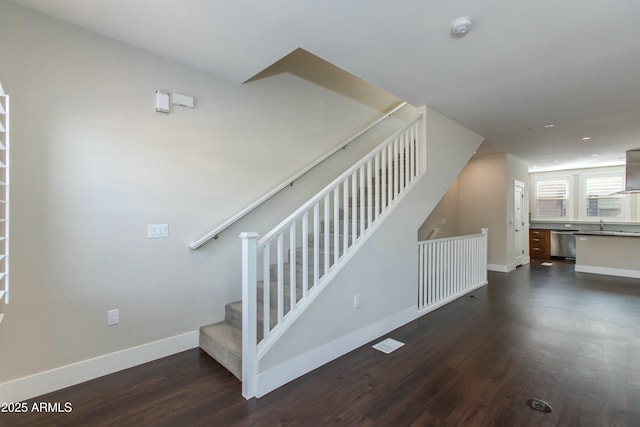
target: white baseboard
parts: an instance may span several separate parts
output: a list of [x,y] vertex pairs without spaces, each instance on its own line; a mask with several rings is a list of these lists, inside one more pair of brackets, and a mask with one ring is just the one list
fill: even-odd
[[396,314],[379,321],[362,329],[352,332],[347,335],[284,362],[258,375],[257,397],[261,397],[281,386],[313,370],[318,368],[335,359],[419,317],[417,307],[411,307]]
[[48,393],[93,379],[151,361],[190,349],[198,346],[199,334],[197,330],[187,333],[130,348],[68,365],[46,371],[0,384],[0,402],[18,402]]
[[487,264],[487,269],[491,271],[501,272],[506,273],[513,271],[516,267],[514,263],[511,263],[506,265],[496,264]]
[[640,271],[634,270],[614,268],[594,266],[583,265],[575,264],[575,272],[581,272],[614,276],[640,279]]

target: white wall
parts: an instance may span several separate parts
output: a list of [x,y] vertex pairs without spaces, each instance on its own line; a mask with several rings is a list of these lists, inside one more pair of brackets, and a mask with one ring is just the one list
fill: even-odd
[[[498,153],[473,158],[465,168],[458,179],[459,183],[458,199],[460,228],[460,234],[470,234],[483,227],[489,228],[488,251],[488,261],[490,268],[499,271],[509,271],[515,268],[515,250],[514,233],[515,229],[514,218],[514,180],[525,182],[525,204],[523,208],[525,215],[529,212],[529,184],[527,166],[524,162],[508,154]],[[522,234],[528,236],[528,222]],[[528,237],[525,242],[525,251],[528,255]]]
[[459,213],[460,209],[459,202],[459,181],[457,178],[451,185],[425,222],[419,227],[418,236],[418,240],[426,240],[434,229],[439,229],[438,233],[435,238],[442,238],[456,236],[460,235],[460,230]]
[[[285,375],[297,370],[302,370],[305,363],[315,362],[321,364],[401,325],[417,314],[417,233],[418,229],[466,163],[483,138],[432,110],[427,109],[427,172],[384,221],[363,247],[328,286],[312,305],[269,351],[261,362],[259,370],[268,372],[262,377],[265,382],[272,381],[274,376]],[[353,309],[353,297],[360,294],[361,307]],[[305,354],[306,360],[302,360],[295,355]],[[306,365],[307,371],[316,367]]]
[[[192,331],[224,317],[224,304],[240,297],[239,231],[266,231],[312,191],[320,188],[369,146],[399,127],[397,122],[388,122],[365,142],[358,143],[330,162],[327,173],[313,172],[259,212],[196,252],[186,245],[379,116],[380,111],[286,73],[243,85],[237,85],[0,0],[0,79],[12,99],[11,301],[0,329],[0,383]],[[196,109],[174,108],[170,116],[154,112],[154,93],[157,88],[194,95]],[[169,223],[169,239],[146,239],[146,226],[152,223]],[[120,325],[107,327],[107,309],[120,308]]]

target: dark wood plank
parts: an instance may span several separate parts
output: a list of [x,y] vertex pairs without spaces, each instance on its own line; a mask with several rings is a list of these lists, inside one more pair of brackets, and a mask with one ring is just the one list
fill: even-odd
[[[535,263],[508,274],[490,273],[489,285],[389,334],[407,345],[388,356],[366,345],[260,399],[243,400],[240,384],[234,377],[200,350],[192,350],[33,399],[28,402],[72,402],[73,412],[58,414],[0,414],[0,426],[210,425],[231,426],[320,425],[405,426],[640,426],[640,280],[575,273],[571,263],[555,262],[551,268]],[[538,398],[551,403],[553,411],[544,415],[524,405],[528,398]]]

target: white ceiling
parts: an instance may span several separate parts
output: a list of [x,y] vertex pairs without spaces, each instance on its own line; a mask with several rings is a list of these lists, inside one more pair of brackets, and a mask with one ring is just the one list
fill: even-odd
[[[636,0],[535,0],[438,0],[230,0],[12,0],[13,2],[203,70],[228,78],[239,84],[298,47],[303,48],[413,104],[430,106],[487,138],[478,154],[507,152],[541,169],[620,163],[626,149],[640,148],[640,28],[635,19],[640,16],[640,3]],[[465,38],[453,38],[450,33],[450,22],[467,14],[475,19],[474,27]],[[587,134],[593,138],[585,143],[581,138]]]

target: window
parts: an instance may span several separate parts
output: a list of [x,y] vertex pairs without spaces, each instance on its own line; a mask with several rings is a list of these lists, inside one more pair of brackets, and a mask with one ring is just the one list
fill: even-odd
[[531,178],[531,220],[546,221],[624,222],[640,222],[640,203],[638,195],[626,194],[619,194],[625,188],[625,166],[610,166],[608,167],[532,173]]
[[584,191],[582,195],[584,205],[580,216],[584,215],[585,219],[606,218],[611,218],[624,219],[624,199],[623,195],[614,193],[624,190],[624,179],[621,173],[612,175],[588,175],[584,177]]
[[569,214],[570,178],[564,176],[535,177],[534,194],[534,216],[537,218],[566,218]]

